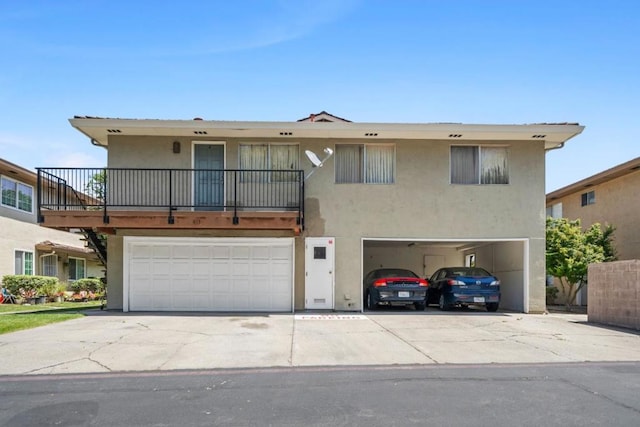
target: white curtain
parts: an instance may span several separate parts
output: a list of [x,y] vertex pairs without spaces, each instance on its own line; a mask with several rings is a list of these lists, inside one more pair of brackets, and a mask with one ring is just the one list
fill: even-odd
[[362,183],[363,181],[364,146],[355,144],[344,144],[342,145],[336,145],[335,156],[335,179],[336,183]]
[[478,184],[478,154],[479,146],[451,146],[451,184]]
[[[268,145],[264,144],[253,144],[249,145],[239,145],[239,168],[242,170],[264,170],[268,169]],[[266,182],[267,180],[266,173],[262,172],[243,172],[241,175],[241,182]]]
[[365,163],[366,163],[365,174],[365,183],[384,184],[390,184],[394,182],[394,146],[390,145],[365,145],[366,154]]
[[[286,170],[295,171],[299,169],[299,162],[298,145],[270,145],[269,150],[270,169],[284,171]],[[272,179],[274,181],[295,181],[298,175],[294,172],[273,172]]]
[[57,255],[46,255],[41,258],[42,262],[42,276],[49,276],[53,277],[57,276]]
[[508,151],[506,147],[481,147],[481,184],[509,184],[508,167]]

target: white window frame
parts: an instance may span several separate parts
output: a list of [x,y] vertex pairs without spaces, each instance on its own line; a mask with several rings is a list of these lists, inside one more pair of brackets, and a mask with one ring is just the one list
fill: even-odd
[[547,216],[555,219],[559,218],[563,218],[562,217],[563,206],[561,202],[552,205],[546,208],[546,210]]
[[[242,166],[242,157],[241,153],[242,147],[251,146],[266,146],[265,170],[289,170],[287,169],[275,169],[273,166],[273,162],[271,153],[272,147],[285,146],[291,147],[292,146],[296,148],[296,153],[295,157],[296,163],[295,167],[291,171],[296,171],[300,170],[300,144],[296,142],[277,143],[255,142],[248,142],[244,143],[239,143],[238,148],[238,168],[241,170],[261,170],[260,168],[256,169],[249,169]],[[241,182],[294,182],[298,180],[298,175],[296,174],[294,179],[274,179],[278,177],[270,176],[273,174],[268,174],[268,176],[263,179],[255,179],[252,177],[241,175]]]
[[[14,249],[14,270],[16,275],[35,275],[34,255],[34,251],[19,249]],[[26,272],[26,266],[27,262],[26,258],[26,254],[31,254],[31,272],[29,273]],[[20,252],[22,255],[22,264],[19,271],[15,271],[16,261],[17,263],[17,257]]]
[[596,203],[595,190],[592,190],[581,194],[581,207],[592,205]]
[[[0,193],[0,204],[5,207],[17,210],[21,212],[33,214],[34,212],[34,193],[35,195],[34,187],[21,181],[19,181],[5,175],[0,175],[0,192],[2,191],[3,185],[5,180],[14,184],[15,186],[15,197],[16,195],[15,205],[5,204]],[[27,187],[30,191],[30,210],[25,210],[20,207],[20,186]]]
[[[40,256],[40,271],[41,275],[46,276],[53,277],[57,277],[58,273],[58,258],[57,254],[44,254]],[[53,274],[47,274],[47,268],[45,265],[46,260],[49,260],[52,259]]]
[[[341,143],[335,145],[334,166],[334,182],[337,184],[357,184],[380,185],[393,185],[396,181],[396,174],[397,166],[396,162],[397,156],[396,144],[384,143],[380,143],[376,144],[372,143]],[[392,147],[392,160],[391,158],[392,166],[391,177],[389,182],[369,182],[367,179],[367,168],[368,164],[367,147],[383,147]],[[362,159],[362,174],[360,181],[349,181],[347,182],[338,180],[338,152],[340,146],[358,146],[363,148]]]
[[[69,261],[68,266],[69,272],[68,270],[69,281],[74,281],[85,278],[87,277],[86,264],[86,260],[83,258],[69,257]],[[76,276],[76,277],[72,278],[71,274],[72,270],[71,266],[72,264],[72,259],[76,263],[80,260],[83,266],[83,273],[82,277],[77,277],[77,267],[77,263],[76,265],[74,269],[74,276]]]
[[[510,146],[506,145],[488,144],[483,145],[481,144],[451,144],[449,151],[450,158],[449,165],[449,180],[451,185],[480,185],[484,186],[489,185],[509,185],[511,181],[510,164]],[[452,149],[455,147],[473,147],[477,148],[478,156],[477,164],[478,172],[475,183],[453,182],[453,154]],[[505,149],[506,153],[506,174],[507,182],[503,183],[483,183],[482,180],[483,169],[482,160],[482,148],[483,149],[500,148]]]
[[465,255],[465,267],[475,267],[476,265],[476,254],[474,253],[469,254]]

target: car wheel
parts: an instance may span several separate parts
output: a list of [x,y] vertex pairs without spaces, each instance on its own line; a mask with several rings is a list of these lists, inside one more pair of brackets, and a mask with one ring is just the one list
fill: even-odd
[[367,295],[367,308],[370,310],[376,310],[377,308],[377,303],[371,293],[369,292]]
[[426,307],[426,303],[424,302],[415,302],[414,304],[416,311],[424,311]]
[[486,306],[487,311],[490,312],[495,312],[498,310],[499,304],[500,303],[487,303]]
[[439,309],[445,311],[446,311],[450,310],[451,306],[450,305],[446,303],[445,298],[443,294],[441,294],[439,300]]

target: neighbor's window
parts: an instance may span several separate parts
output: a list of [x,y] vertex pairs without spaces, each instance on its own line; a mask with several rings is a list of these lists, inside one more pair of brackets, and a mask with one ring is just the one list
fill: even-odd
[[18,209],[30,213],[32,212],[33,202],[33,187],[6,177],[2,175],[1,180],[2,195],[1,199],[2,205]]
[[585,193],[582,194],[581,199],[581,206],[583,206],[590,205],[595,203],[595,194],[594,190],[589,192]]
[[562,203],[556,203],[546,208],[546,214],[548,217],[555,218],[561,218],[562,216]]
[[69,257],[69,280],[74,281],[80,279],[85,278],[85,260],[78,258],[73,258]]
[[508,147],[470,146],[451,146],[451,184],[509,184],[508,157]]
[[49,276],[53,277],[57,276],[57,255],[53,254],[49,254],[51,255],[46,255],[41,257],[41,270],[43,276]]
[[239,168],[243,170],[255,170],[260,171],[265,170],[278,171],[276,172],[258,172],[244,173],[242,176],[242,182],[296,181],[298,179],[299,161],[299,150],[297,144],[241,144],[239,147]]
[[28,251],[16,250],[14,258],[15,264],[15,268],[14,270],[16,275],[34,275],[33,264],[33,253]]
[[335,146],[335,183],[393,184],[395,175],[395,145],[367,144],[340,144]]

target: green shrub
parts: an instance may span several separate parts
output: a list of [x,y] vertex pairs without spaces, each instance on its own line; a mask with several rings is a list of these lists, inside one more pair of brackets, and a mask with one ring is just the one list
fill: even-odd
[[69,285],[69,289],[75,293],[83,291],[95,293],[104,293],[104,285],[100,279],[94,278],[85,278],[77,280]]
[[554,286],[548,286],[544,289],[546,289],[546,303],[549,304],[554,304],[557,296],[559,292],[558,288]]
[[55,287],[59,284],[58,277],[29,275],[6,275],[2,277],[3,286],[13,295],[32,294],[48,295],[46,292],[52,289],[55,291]]

